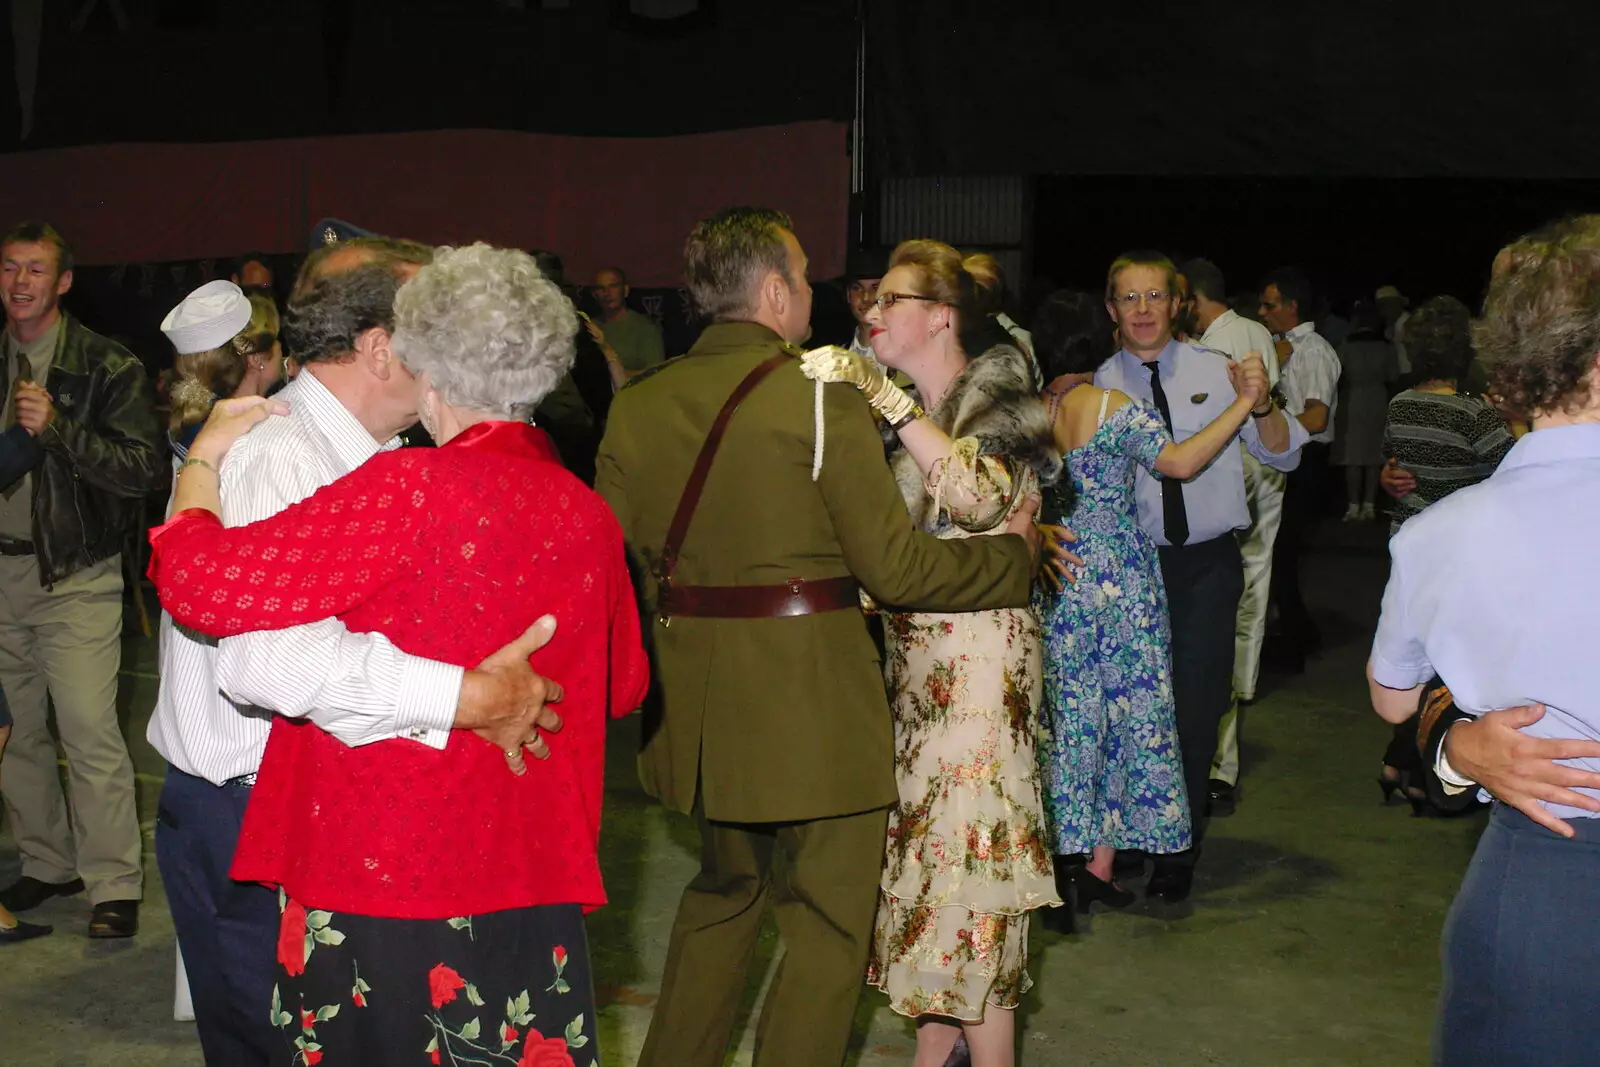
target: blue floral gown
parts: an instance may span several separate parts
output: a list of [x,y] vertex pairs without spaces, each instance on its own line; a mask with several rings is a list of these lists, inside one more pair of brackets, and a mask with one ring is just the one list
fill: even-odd
[[[1076,583],[1058,593],[1036,592],[1036,607],[1044,627],[1044,689],[1038,746],[1048,820],[1057,854],[1080,854],[1098,845],[1168,854],[1191,846],[1191,821],[1175,724],[1167,602],[1155,542],[1138,526],[1134,487],[1137,466],[1151,468],[1171,437],[1156,411],[1136,400],[1106,416],[1106,394],[1096,432],[1085,445],[1064,455],[1076,499],[1064,522],[1080,537],[1075,549],[1086,565]],[[1052,416],[1060,395],[1050,396]]]

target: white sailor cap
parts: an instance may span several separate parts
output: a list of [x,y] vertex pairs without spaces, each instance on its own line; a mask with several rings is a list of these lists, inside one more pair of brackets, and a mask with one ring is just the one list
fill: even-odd
[[167,314],[160,327],[179,354],[198,353],[221,347],[237,335],[249,323],[252,312],[250,302],[238,285],[226,280],[214,280],[197,288]]

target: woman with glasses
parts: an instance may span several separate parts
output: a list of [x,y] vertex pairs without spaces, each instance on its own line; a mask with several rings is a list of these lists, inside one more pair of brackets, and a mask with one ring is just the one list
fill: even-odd
[[[1031,983],[1026,969],[1028,918],[1033,909],[1061,904],[1053,883],[1034,750],[1034,730],[1040,703],[1041,641],[1038,620],[1028,608],[953,614],[899,612],[885,606],[886,676],[894,715],[899,802],[892,812],[867,982],[889,994],[892,1010],[919,1020],[916,1067],[941,1067],[964,1031],[975,1067],[1005,1067],[1013,1062],[1014,1008]],[[867,317],[876,360],[914,383],[916,400],[861,356],[833,347],[806,356],[809,377],[858,385],[896,433],[892,464],[909,510],[921,529],[946,539],[999,533],[1013,512],[1059,474],[1060,464],[1025,355],[1008,343],[979,349],[972,338],[984,319],[979,285],[955,248],[921,239],[896,247]]]
[[[1119,391],[1093,387],[1094,373],[1114,351],[1104,303],[1090,294],[1064,291],[1051,296],[1036,315],[1034,337],[1047,382],[1045,401],[1070,481],[1071,505],[1064,522],[1079,534],[1084,569],[1074,584],[1035,598],[1045,629],[1044,689],[1047,698],[1039,747],[1060,891],[1085,915],[1095,903],[1126,908],[1136,896],[1112,882],[1113,860],[1118,849],[1168,855],[1191,847],[1191,819],[1175,722],[1168,606],[1155,543],[1138,525],[1134,476],[1142,466],[1165,478],[1190,479],[1231,443],[1261,394],[1242,392],[1220,417],[1180,444],[1174,443],[1158,412]],[[1119,293],[1113,299],[1127,307],[1167,299],[1167,294]]]

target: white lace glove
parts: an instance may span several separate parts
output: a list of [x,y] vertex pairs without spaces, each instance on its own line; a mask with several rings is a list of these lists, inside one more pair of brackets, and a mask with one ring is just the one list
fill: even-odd
[[888,421],[893,428],[898,429],[925,414],[913,398],[889,379],[880,368],[857,354],[838,346],[827,346],[806,352],[802,358],[802,371],[810,379],[821,382],[842,382],[850,384],[862,391],[871,406]]

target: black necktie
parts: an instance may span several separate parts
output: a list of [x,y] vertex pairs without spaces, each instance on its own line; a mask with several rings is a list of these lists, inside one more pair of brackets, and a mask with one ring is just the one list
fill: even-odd
[[[1189,527],[1181,481],[1168,477],[1161,480],[1165,535],[1169,543],[1175,546],[1182,546],[1188,541]],[[1149,371],[1154,402],[1169,432],[1173,433],[1173,424],[1169,404],[1160,380],[1158,362],[1152,362],[1146,365]]]

